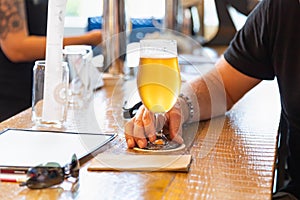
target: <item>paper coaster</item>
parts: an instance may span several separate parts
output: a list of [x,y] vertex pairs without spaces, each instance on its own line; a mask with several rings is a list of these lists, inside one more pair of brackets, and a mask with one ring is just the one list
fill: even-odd
[[147,146],[148,147],[142,148],[136,147],[132,148],[137,151],[144,152],[159,153],[172,152],[181,150],[185,148],[185,144],[182,144],[172,143],[171,142],[167,145],[163,145],[159,147],[152,148]]
[[104,153],[100,153],[94,158],[88,168],[89,171],[140,171],[144,171],[148,172],[152,171],[173,171],[188,172],[189,170],[190,164],[192,160],[192,156],[188,154],[189,155],[183,154],[176,155],[168,154],[137,154],[139,153],[133,154],[118,154]]

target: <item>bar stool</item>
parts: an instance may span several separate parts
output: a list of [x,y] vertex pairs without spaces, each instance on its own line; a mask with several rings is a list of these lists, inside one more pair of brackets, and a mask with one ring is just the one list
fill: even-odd
[[281,116],[280,122],[277,139],[277,147],[276,160],[275,167],[274,180],[274,186],[273,191],[276,192],[281,188],[285,186],[287,183],[289,179],[287,171],[287,166],[288,148],[287,143],[288,133],[286,132],[287,128],[287,125],[283,117],[281,113]]
[[217,15],[219,22],[218,30],[216,34],[211,40],[204,43],[203,46],[220,45],[228,45],[233,38],[236,32],[237,31],[235,27],[232,19],[229,12],[228,7],[231,6],[241,13],[247,16],[255,7],[259,2],[259,0],[215,0],[215,4],[217,13]]

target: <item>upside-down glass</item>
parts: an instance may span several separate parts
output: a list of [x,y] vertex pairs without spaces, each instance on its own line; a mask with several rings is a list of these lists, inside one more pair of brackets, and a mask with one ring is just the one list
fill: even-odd
[[148,110],[155,114],[155,119],[156,133],[157,139],[153,142],[148,142],[147,149],[161,149],[161,146],[167,145],[169,141],[163,132],[161,127],[158,126],[158,119],[171,109],[176,102],[180,92],[181,82],[180,72],[178,64],[177,48],[177,44],[175,40],[150,39],[152,40],[140,40],[140,59],[137,77],[137,83],[139,94],[143,103]]
[[58,110],[57,108],[54,112],[58,112],[58,119],[50,121],[43,119],[43,108],[44,90],[45,74],[46,60],[36,60],[33,69],[33,76],[32,99],[32,120],[35,126],[52,127],[61,128],[66,120],[68,108],[68,96],[69,74],[69,68],[67,63],[63,61],[61,67],[62,73],[59,79],[59,83],[55,90],[54,97],[55,101],[60,105]]
[[69,108],[73,109],[74,108],[82,108],[85,104],[90,98],[92,94],[91,78],[90,71],[91,65],[92,51],[91,46],[85,45],[67,45],[63,50],[63,57],[64,61],[68,63],[69,69],[69,94],[68,98]]

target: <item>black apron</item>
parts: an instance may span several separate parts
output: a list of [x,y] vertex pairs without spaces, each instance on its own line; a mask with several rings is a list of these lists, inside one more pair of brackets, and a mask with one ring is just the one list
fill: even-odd
[[[32,86],[32,71],[34,62],[13,63],[8,59],[0,48],[0,122],[30,107],[31,106]],[[47,12],[48,0],[26,0],[26,9],[28,24],[29,35],[33,35],[46,36]]]

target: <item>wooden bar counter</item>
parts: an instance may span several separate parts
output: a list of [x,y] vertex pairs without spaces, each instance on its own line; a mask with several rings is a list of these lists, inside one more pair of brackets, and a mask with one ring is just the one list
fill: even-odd
[[[192,124],[184,128],[184,137],[186,145],[184,152],[192,155],[192,162],[188,173],[180,172],[129,172],[109,171],[93,172],[86,170],[93,160],[89,160],[82,165],[80,173],[80,187],[76,193],[72,193],[67,186],[61,186],[39,190],[31,190],[25,187],[21,187],[16,183],[0,182],[0,199],[6,200],[77,199],[83,200],[114,199],[221,199],[270,199],[272,192],[277,140],[276,138],[280,112],[279,95],[274,81],[262,83],[244,97],[226,116],[199,123]],[[117,132],[118,136],[98,152],[103,152],[122,155],[137,153],[132,150],[128,150],[125,142],[123,129],[125,121],[122,116],[122,105],[135,91],[135,80],[123,82],[114,86],[106,86],[96,92],[89,108],[94,114],[84,115],[85,111],[79,111],[68,118],[64,131],[78,131],[92,128],[91,121],[96,120],[102,132],[107,133]],[[21,113],[0,124],[0,129],[11,128],[21,128],[32,129],[31,114],[31,108]]]

